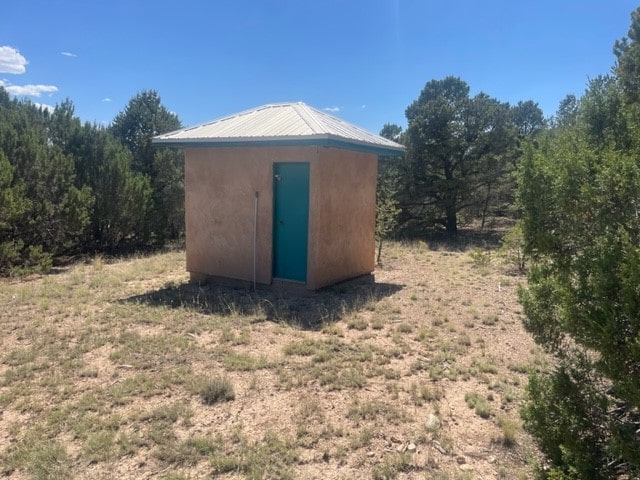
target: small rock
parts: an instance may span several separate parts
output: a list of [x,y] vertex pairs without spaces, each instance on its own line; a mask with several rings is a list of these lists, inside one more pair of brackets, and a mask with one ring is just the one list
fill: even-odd
[[416,445],[413,443],[409,443],[407,446],[407,451],[408,451],[412,452],[416,450]]
[[470,465],[466,464],[461,464],[459,468],[463,471],[472,471],[473,469],[474,468]]
[[369,451],[368,453],[367,451],[367,456],[370,457],[371,457],[375,456],[375,452],[371,451]]
[[440,420],[437,416],[432,413],[430,413],[425,423],[426,428],[430,431],[435,431],[439,429],[441,424]]
[[460,464],[465,464],[466,462],[466,461],[465,457],[461,456],[458,456],[456,459],[457,463]]
[[441,453],[442,454],[447,454],[446,450],[436,441],[434,441],[433,444],[435,449]]
[[404,453],[405,452],[407,447],[405,445],[401,444],[396,447],[396,451],[400,453]]
[[487,462],[491,464],[495,463],[496,459],[496,457],[494,456],[490,456],[487,458]]
[[394,436],[391,436],[390,438],[391,442],[396,443],[401,443],[401,440]]

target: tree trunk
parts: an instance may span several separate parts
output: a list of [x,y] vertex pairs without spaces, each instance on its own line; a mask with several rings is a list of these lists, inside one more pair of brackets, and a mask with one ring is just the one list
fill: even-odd
[[446,209],[446,228],[447,232],[453,234],[457,233],[457,217],[456,213],[455,206],[448,206]]
[[449,233],[455,234],[457,231],[457,219],[456,192],[447,192],[445,199],[446,230]]
[[382,243],[383,241],[381,237],[378,241],[378,249],[376,262],[379,266],[381,262],[381,257]]
[[491,193],[491,183],[489,183],[487,189],[487,194],[486,192],[485,200],[483,206],[482,216],[481,231],[485,230],[484,229],[486,217],[487,212]]
[[455,184],[453,176],[453,169],[448,159],[445,159],[444,166],[445,179],[447,180],[446,190],[444,197],[444,201],[446,220],[446,229],[448,233],[453,234],[457,233],[457,218],[456,197]]

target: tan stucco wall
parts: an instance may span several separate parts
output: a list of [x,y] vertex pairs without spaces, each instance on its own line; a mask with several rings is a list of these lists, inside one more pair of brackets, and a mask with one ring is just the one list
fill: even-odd
[[187,269],[196,278],[212,276],[249,281],[253,281],[253,233],[255,192],[259,193],[257,223],[256,278],[258,283],[270,284],[272,274],[272,167],[275,162],[310,162],[309,223],[307,277],[307,288],[315,289],[352,277],[372,272],[374,268],[375,243],[374,238],[376,173],[377,159],[376,155],[332,148],[310,146],[306,147],[251,147],[185,148],[185,198]]
[[346,279],[373,272],[375,265],[375,203],[377,164],[377,155],[334,148],[320,147],[318,161],[311,167],[309,239],[313,239],[309,246],[309,269],[314,275],[308,278],[308,288],[315,289]]

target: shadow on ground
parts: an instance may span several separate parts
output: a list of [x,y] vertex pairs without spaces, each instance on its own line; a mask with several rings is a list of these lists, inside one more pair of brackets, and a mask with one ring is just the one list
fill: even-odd
[[360,284],[346,282],[315,292],[296,293],[268,288],[259,288],[255,291],[250,289],[230,287],[212,284],[200,285],[196,283],[187,283],[167,286],[161,289],[126,298],[120,301],[172,308],[184,308],[207,314],[248,316],[286,323],[299,328],[312,330],[321,328],[323,324],[337,321],[364,309],[374,309],[376,303],[402,289],[402,285],[379,283]]
[[458,230],[454,235],[443,229],[431,229],[419,224],[407,224],[401,234],[402,239],[425,242],[430,249],[436,251],[447,251],[462,252],[475,249],[496,249],[501,246],[504,235],[514,225],[514,220],[507,217],[496,217],[487,222],[484,228],[476,223],[464,225],[459,225]]
[[455,251],[462,252],[476,248],[487,249],[495,249],[500,247],[502,237],[505,233],[501,230],[490,230],[480,231],[470,228],[460,228],[456,234],[452,235],[444,231],[440,232],[430,232],[426,235],[423,238],[431,250]]

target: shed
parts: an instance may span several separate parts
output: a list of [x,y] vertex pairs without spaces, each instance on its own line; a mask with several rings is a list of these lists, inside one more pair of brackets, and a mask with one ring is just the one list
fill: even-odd
[[350,278],[371,274],[374,269],[375,243],[375,203],[378,155],[395,156],[402,154],[403,146],[299,102],[269,104],[190,127],[154,137],[153,144],[183,147],[185,158],[186,265],[192,280],[238,280],[249,283],[268,284],[283,282],[299,283],[311,291]]

